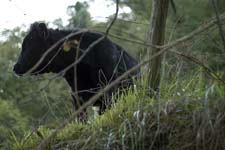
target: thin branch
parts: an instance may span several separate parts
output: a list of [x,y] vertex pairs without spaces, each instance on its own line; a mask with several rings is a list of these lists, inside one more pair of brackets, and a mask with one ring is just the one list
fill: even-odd
[[[78,93],[77,77],[77,65],[74,65],[74,91],[72,91],[72,95],[74,95],[76,103],[75,106],[77,104],[79,108],[80,106],[80,101]],[[76,49],[76,56],[75,61],[79,58],[80,46],[81,41],[82,43],[83,35],[85,34],[82,34],[82,35]]]
[[153,44],[140,41],[129,39],[125,37],[116,35],[111,33],[109,33],[109,37],[110,36],[114,38],[120,39],[125,41],[128,42],[135,44],[136,44],[147,47],[161,48],[161,46],[153,45]]
[[[124,34],[129,37],[136,39],[136,40],[144,42],[144,40],[136,35],[136,33],[128,32],[123,30],[123,29],[116,27],[115,28],[115,24],[111,29],[111,32],[113,29],[113,31]],[[102,30],[98,30],[98,29],[105,28],[107,27],[104,25],[96,25],[92,27],[89,29],[96,30],[99,32],[102,32]]]
[[[147,47],[151,47],[158,48],[162,49],[167,47],[171,48],[182,43],[183,42],[187,41],[191,39],[195,36],[200,34],[213,27],[214,27],[214,26],[216,22],[216,18],[214,16],[213,18],[205,22],[201,25],[198,28],[187,35],[180,38],[172,42],[162,46],[154,45],[150,43],[143,42],[141,41],[133,40],[120,36],[110,33],[109,32],[109,36],[126,41],[126,42],[130,42],[131,43],[136,44]],[[224,13],[219,16],[221,22],[224,21],[225,21],[225,13]]]
[[[196,36],[196,35],[200,34],[205,31],[214,26],[214,24],[218,21],[214,18],[210,20],[209,21],[204,23],[197,28],[197,29],[193,31],[189,34],[172,42],[168,44],[162,46],[161,48],[171,48],[179,44],[189,40]],[[221,20],[225,21],[225,14],[224,12],[221,16],[220,14],[220,20],[223,21]]]
[[170,52],[171,52],[182,57],[186,58],[186,59],[191,61],[200,66],[206,71],[208,75],[212,77],[212,78],[217,80],[221,82],[225,85],[225,81],[221,78],[208,67],[202,62],[196,58],[192,56],[184,54],[184,53],[179,52],[175,50],[170,50]]
[[116,11],[113,19],[107,28],[105,34],[107,36],[112,26],[115,22],[117,18],[119,10],[119,0],[116,0]]
[[218,26],[220,36],[223,44],[224,50],[225,53],[225,39],[223,30],[221,21],[219,15],[218,5],[216,4],[218,4],[217,0],[210,0],[212,4],[216,17],[217,22],[216,23]]
[[[148,26],[149,26],[149,23],[146,23],[138,21],[132,20],[127,20],[123,19],[119,18],[121,19],[116,19],[119,21],[128,23],[132,24],[130,23],[135,24],[141,25]],[[109,17],[104,17],[109,19],[111,18]]]

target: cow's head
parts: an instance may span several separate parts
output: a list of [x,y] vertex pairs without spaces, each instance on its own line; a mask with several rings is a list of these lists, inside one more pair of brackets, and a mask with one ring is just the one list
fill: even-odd
[[[50,47],[49,38],[49,31],[44,23],[35,23],[33,24],[32,24],[29,31],[25,37],[22,44],[22,49],[19,56],[18,60],[14,66],[14,72],[18,75],[22,75],[28,71],[28,70],[34,66],[41,57],[46,50]],[[38,68],[31,73],[33,73],[37,72],[39,68],[45,64],[42,63]]]

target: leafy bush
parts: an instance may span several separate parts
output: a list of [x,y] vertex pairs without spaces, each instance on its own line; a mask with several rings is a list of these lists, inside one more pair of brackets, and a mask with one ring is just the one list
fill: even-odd
[[21,137],[23,134],[23,130],[24,132],[26,128],[27,130],[28,120],[25,116],[23,116],[18,108],[17,108],[9,101],[4,100],[0,99],[0,136],[0,143],[1,143],[7,139],[11,134],[12,133],[19,137]]

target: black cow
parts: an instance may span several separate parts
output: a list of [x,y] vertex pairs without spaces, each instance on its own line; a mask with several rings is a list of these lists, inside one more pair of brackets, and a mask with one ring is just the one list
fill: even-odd
[[[79,92],[78,95],[80,97],[78,103],[76,100],[74,95],[72,94],[74,101],[75,110],[92,96],[101,88],[108,84],[114,80],[120,75],[137,64],[137,61],[132,57],[124,50],[119,46],[111,41],[107,38],[104,38],[103,40],[93,47],[81,61],[77,66],[77,87]],[[26,73],[29,69],[33,67],[46,51],[54,44],[61,39],[70,34],[74,32],[80,31],[80,29],[72,30],[60,30],[48,29],[44,23],[36,23],[38,22],[32,24],[27,35],[25,37],[22,44],[22,50],[20,54],[17,62],[14,67],[14,72],[18,75],[22,75]],[[49,72],[58,73],[74,62],[77,54],[77,50],[79,50],[79,57],[83,54],[92,43],[103,36],[102,34],[93,32],[84,32],[76,35],[66,41],[64,41],[61,43],[49,53],[38,67],[30,74],[33,75],[48,73]],[[74,82],[74,68],[70,68],[63,76],[69,85],[73,93],[75,89]],[[132,80],[131,78],[139,73],[139,71],[137,71],[131,75],[123,82],[121,82],[119,86],[114,88],[105,94],[110,96],[117,89],[122,86],[127,87]],[[100,106],[100,111],[103,113],[106,107],[104,100],[98,99],[94,105]]]

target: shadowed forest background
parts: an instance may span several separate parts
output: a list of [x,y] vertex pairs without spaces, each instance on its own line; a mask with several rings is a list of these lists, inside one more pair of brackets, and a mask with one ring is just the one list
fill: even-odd
[[[120,95],[118,102],[102,116],[98,116],[93,110],[89,110],[89,120],[87,124],[78,123],[72,122],[56,137],[49,144],[45,149],[58,149],[62,148],[73,149],[131,149],[135,150],[148,149],[220,149],[224,148],[225,130],[224,126],[225,120],[225,93],[224,84],[209,75],[212,71],[222,79],[225,80],[225,41],[222,40],[220,32],[217,25],[191,39],[172,48],[189,57],[184,57],[171,52],[164,52],[161,72],[160,92],[158,98],[150,98],[145,92],[147,66],[142,67],[142,78],[137,81],[135,91],[128,90],[126,93]],[[69,92],[65,81],[61,77],[48,80],[53,74],[48,74],[41,76],[32,76],[18,77],[14,75],[12,68],[15,63],[21,48],[21,44],[28,27],[24,28],[19,26],[11,30],[5,30],[1,32],[0,51],[0,148],[11,149],[31,149],[35,146],[65,119],[71,115],[73,109]],[[109,33],[109,38],[120,45],[139,61],[146,59],[147,51],[145,44],[148,33],[151,11],[151,1],[147,0],[121,0],[119,7],[128,7],[132,10],[131,13],[121,13],[112,27]],[[176,7],[176,13],[170,5],[167,19],[165,44],[169,43],[188,34],[216,15],[211,0],[174,0]],[[104,33],[113,16],[107,17],[105,22],[99,22],[91,18],[91,14],[88,11],[89,1],[85,2],[77,2],[72,6],[68,6],[67,12],[70,17],[68,24],[64,27],[61,18],[57,19],[53,22],[44,21],[52,27],[62,29],[85,28]],[[224,15],[225,11],[225,0],[216,0],[218,13]],[[209,68],[211,72],[207,72],[204,67],[192,61],[192,57],[196,58],[203,64]],[[225,35],[225,22],[221,20],[223,35]]]

